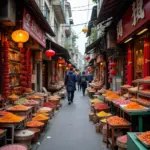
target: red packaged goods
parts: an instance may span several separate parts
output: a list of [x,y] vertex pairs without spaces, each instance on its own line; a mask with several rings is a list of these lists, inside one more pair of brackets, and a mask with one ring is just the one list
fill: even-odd
[[128,100],[121,99],[119,100],[113,101],[114,104],[119,105],[125,105],[130,103],[130,101]]
[[108,109],[109,107],[107,105],[103,104],[97,104],[99,105],[95,106],[95,109],[100,110]]
[[45,102],[47,103],[44,103],[43,107],[49,107],[52,108],[57,106],[55,105],[54,104],[50,102]]
[[118,141],[122,143],[127,143],[127,135],[123,135],[125,136],[118,137],[117,140]]
[[140,98],[139,101],[139,103],[145,105],[146,106],[150,106],[150,99]]

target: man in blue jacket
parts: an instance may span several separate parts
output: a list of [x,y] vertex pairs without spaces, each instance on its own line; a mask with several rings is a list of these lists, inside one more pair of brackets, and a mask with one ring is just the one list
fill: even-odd
[[73,68],[70,68],[70,70],[67,74],[65,78],[65,84],[68,95],[68,104],[71,105],[69,104],[73,103],[74,95],[74,93],[76,89],[76,76],[73,71]]

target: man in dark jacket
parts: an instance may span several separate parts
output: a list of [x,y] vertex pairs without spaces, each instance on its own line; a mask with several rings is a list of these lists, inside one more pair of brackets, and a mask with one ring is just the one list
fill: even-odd
[[74,94],[76,87],[76,76],[73,72],[73,68],[70,68],[70,70],[67,74],[65,78],[65,84],[68,95],[68,103],[69,105],[73,102]]
[[87,75],[86,77],[85,72],[82,72],[82,74],[80,78],[81,88],[82,88],[83,96],[85,96],[85,91],[87,87]]

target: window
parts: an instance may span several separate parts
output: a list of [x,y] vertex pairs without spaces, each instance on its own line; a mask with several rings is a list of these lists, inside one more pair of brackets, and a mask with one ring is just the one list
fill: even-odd
[[45,6],[45,16],[48,21],[49,21],[50,11],[46,3],[45,4],[44,8]]

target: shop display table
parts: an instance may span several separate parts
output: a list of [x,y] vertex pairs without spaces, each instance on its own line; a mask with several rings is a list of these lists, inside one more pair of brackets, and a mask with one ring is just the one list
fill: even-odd
[[17,115],[22,116],[27,116],[26,119],[26,121],[30,121],[32,118],[32,107],[28,107],[30,108],[27,110],[12,110],[9,108],[6,110]]
[[7,135],[6,141],[12,144],[14,143],[14,137],[15,129],[20,128],[24,128],[26,117],[24,116],[21,122],[12,122],[14,123],[10,122],[12,123],[6,122],[0,122],[0,128],[5,129],[7,129],[7,133],[10,135]]
[[[126,129],[130,131],[131,131],[131,124],[130,123],[127,125],[116,125],[118,126],[111,125],[108,121],[107,124],[107,149],[110,143],[112,150],[114,150],[116,145],[116,139],[115,138],[119,136],[115,134],[115,130],[120,129],[124,129],[122,130]],[[109,132],[109,128],[111,132],[111,136],[108,135],[110,135]]]
[[131,121],[133,116],[137,116],[138,118],[138,126],[139,130],[137,131],[142,132],[143,130],[143,116],[150,115],[150,111],[147,111],[143,112],[145,111],[141,112],[140,111],[134,112],[129,112],[120,107],[120,108],[122,112],[121,115],[122,113],[123,119],[124,117],[124,113],[128,114],[131,118]]
[[130,150],[149,150],[141,143],[140,142],[136,137],[135,134],[136,133],[130,132],[128,133],[127,134],[127,138],[128,140],[127,145],[127,149]]
[[7,130],[3,130],[2,134],[1,132],[0,135],[0,146],[6,145],[6,134]]

